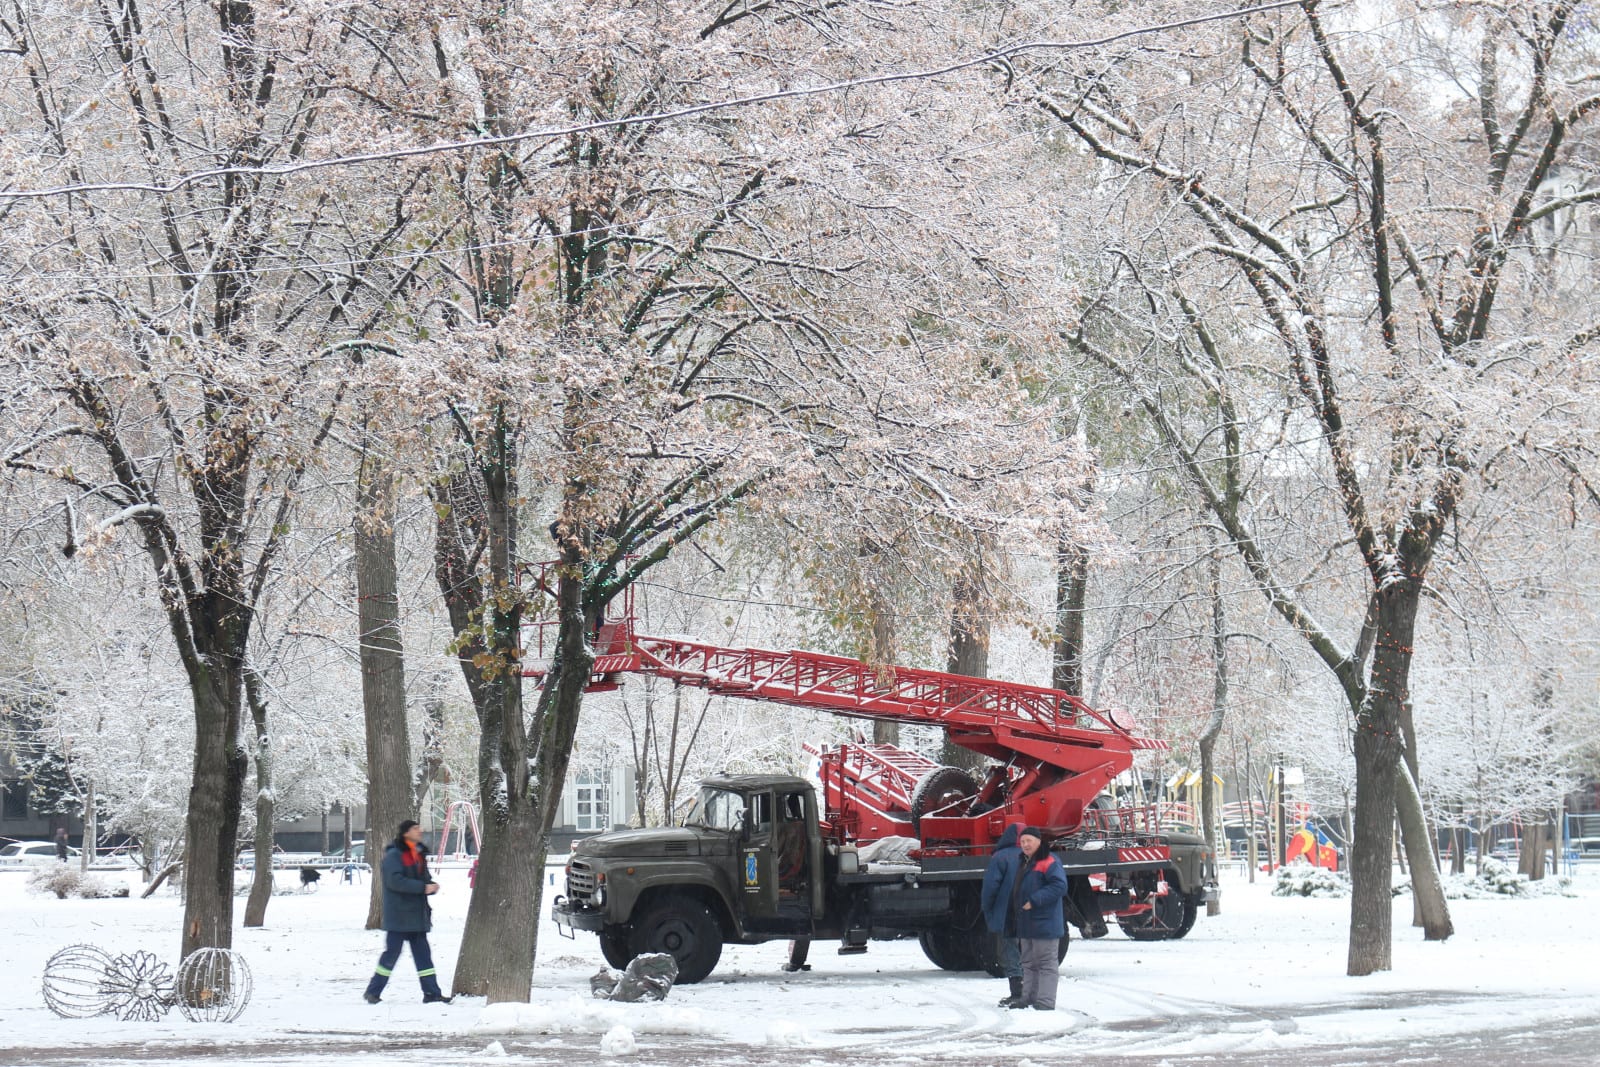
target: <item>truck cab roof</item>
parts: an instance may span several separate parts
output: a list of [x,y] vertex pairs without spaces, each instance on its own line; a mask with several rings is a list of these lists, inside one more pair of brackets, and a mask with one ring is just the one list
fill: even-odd
[[811,784],[805,779],[793,776],[764,774],[757,775],[729,775],[710,777],[702,780],[701,786],[740,792],[753,792],[768,789],[782,789],[811,788]]

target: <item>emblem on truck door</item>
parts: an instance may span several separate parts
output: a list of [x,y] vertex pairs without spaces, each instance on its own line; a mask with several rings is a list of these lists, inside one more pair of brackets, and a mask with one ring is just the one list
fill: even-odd
[[753,890],[759,887],[758,856],[756,850],[746,851],[744,869],[744,884],[747,890]]

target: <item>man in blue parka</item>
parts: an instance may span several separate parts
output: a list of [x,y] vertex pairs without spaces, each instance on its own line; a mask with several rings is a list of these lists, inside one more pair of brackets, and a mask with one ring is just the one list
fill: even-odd
[[1019,827],[1013,824],[1006,827],[985,870],[982,887],[981,904],[986,925],[996,938],[998,961],[1009,981],[1009,995],[999,1002],[1000,1006],[1009,1008],[1021,1003],[1023,996],[1023,972],[1014,916],[1012,912],[1011,902],[1022,860],[1022,854],[1018,845]]
[[387,846],[382,858],[379,875],[382,879],[382,926],[386,933],[386,945],[363,998],[370,1004],[377,1004],[403,948],[409,943],[426,1003],[448,1003],[453,999],[443,994],[437,979],[427,935],[431,927],[431,909],[428,898],[439,890],[428,870],[421,828],[414,820],[401,822],[396,839]]
[[1020,871],[1012,897],[1014,915],[1022,965],[1022,1000],[1012,1007],[1032,1007],[1038,1010],[1054,1010],[1059,978],[1059,942],[1066,932],[1062,901],[1068,886],[1062,863],[1046,848],[1047,834],[1039,827],[1026,827],[1020,834],[1018,841],[1022,856]]

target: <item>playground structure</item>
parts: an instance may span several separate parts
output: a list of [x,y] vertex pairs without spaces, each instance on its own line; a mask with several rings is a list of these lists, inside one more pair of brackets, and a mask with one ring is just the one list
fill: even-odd
[[[448,803],[435,855],[441,859],[450,859],[464,862],[481,852],[481,838],[477,807],[471,801],[456,800]],[[450,845],[452,831],[455,835],[455,850],[451,851]],[[469,853],[467,846],[467,835],[470,831],[472,847]]]

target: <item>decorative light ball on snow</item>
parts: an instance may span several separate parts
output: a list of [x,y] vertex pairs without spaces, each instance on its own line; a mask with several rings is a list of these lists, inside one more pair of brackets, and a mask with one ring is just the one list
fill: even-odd
[[181,1013],[192,1022],[232,1022],[240,1016],[248,1004],[253,988],[251,973],[242,956],[232,950],[217,948],[201,948],[192,953],[179,965],[176,982],[176,1002]]
[[171,1007],[173,1000],[173,978],[167,965],[152,953],[144,950],[116,956],[108,963],[104,971],[103,986],[109,996],[110,1006],[105,1010],[115,1013],[122,1021],[149,1021],[161,1018]]
[[104,950],[92,945],[79,944],[63,948],[50,957],[45,966],[42,982],[42,991],[47,1006],[56,1014],[64,1018],[88,1018],[111,1011],[113,995],[106,987],[107,971],[112,959]]

